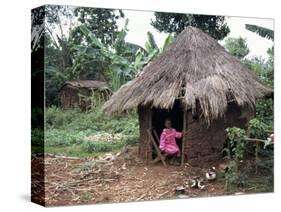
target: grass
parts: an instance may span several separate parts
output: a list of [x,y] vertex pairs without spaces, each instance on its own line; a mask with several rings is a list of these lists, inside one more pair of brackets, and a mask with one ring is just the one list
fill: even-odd
[[246,193],[263,193],[272,192],[274,191],[273,176],[272,177],[269,173],[267,176],[259,175],[251,175],[247,177],[247,181],[244,186],[237,186],[233,185],[230,190],[226,191],[227,194],[233,194],[237,192],[241,192],[241,190],[245,192]]
[[114,151],[118,151],[125,146],[134,145],[138,142],[139,133],[137,117],[136,113],[130,113],[123,115],[113,116],[109,116],[103,113],[99,107],[85,113],[77,109],[62,110],[56,107],[46,108],[46,125],[45,138],[42,130],[36,129],[32,131],[32,152],[34,153],[43,152],[43,148],[46,153],[58,155],[86,157],[96,156],[102,153]]
[[273,176],[264,176],[254,175],[256,176],[251,176],[248,182],[248,186],[247,186],[249,191],[255,193],[259,192],[263,193],[268,192],[272,192],[274,191],[273,180]]
[[85,193],[82,193],[80,197],[81,201],[87,201],[91,200],[94,196],[92,193],[88,192],[83,192]]
[[[254,164],[255,164],[254,158],[251,159],[253,160],[249,160],[247,165],[242,166],[239,170],[240,170],[237,176],[237,178],[229,179],[229,186],[227,190],[226,188],[226,193],[229,194],[233,194],[237,192],[241,192],[242,191],[246,193],[258,193],[273,192],[274,190],[274,175],[271,169],[269,169],[259,168],[257,174],[256,172]],[[228,172],[233,172],[230,170],[228,170]],[[235,175],[235,172],[231,173]],[[223,180],[226,180],[225,176]]]

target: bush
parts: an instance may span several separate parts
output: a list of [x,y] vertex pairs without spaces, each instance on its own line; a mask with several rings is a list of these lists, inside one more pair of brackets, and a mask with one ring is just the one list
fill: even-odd
[[248,131],[251,137],[263,139],[266,139],[268,136],[267,130],[269,129],[269,126],[264,123],[256,118],[252,119],[249,123],[248,127]]
[[227,171],[225,174],[225,190],[229,191],[231,190],[233,185],[240,186],[244,186],[246,183],[246,175],[244,175],[241,171],[239,167],[240,160],[243,159],[245,149],[246,145],[245,137],[246,133],[244,129],[236,128],[238,127],[234,127],[232,128],[228,128],[226,129],[227,135],[230,141],[230,147],[234,154],[234,159],[233,163],[229,166]]
[[138,142],[138,138],[135,136],[129,136],[129,137],[123,140],[119,141],[112,141],[108,142],[100,141],[89,141],[83,142],[82,147],[82,149],[88,153],[108,152],[111,151],[122,148],[122,147],[126,146],[130,146],[134,145]]
[[56,107],[52,107],[47,109],[46,113],[46,117],[47,129],[61,129],[79,131],[89,130],[94,131],[105,131],[111,133],[122,133],[127,135],[134,134],[138,133],[138,123],[136,113],[129,113],[125,115],[121,116],[122,115],[116,116],[109,116],[101,111],[100,107],[95,108],[86,113],[81,112],[77,109],[62,110]]
[[230,143],[231,147],[234,152],[235,159],[238,160],[243,158],[244,150],[245,150],[245,146],[246,142],[245,142],[244,138],[246,134],[245,130],[235,127],[231,128],[228,128],[226,129],[228,138],[230,139]]
[[105,152],[112,151],[113,149],[113,145],[111,143],[95,141],[87,141],[82,144],[82,149],[88,153],[90,153]]
[[83,142],[85,137],[85,133],[84,132],[80,132],[76,133],[76,132],[61,130],[53,129],[47,131],[45,141],[46,146],[69,146],[75,144],[79,144]]
[[[70,153],[72,149],[76,151],[81,151],[81,156],[83,153],[92,153],[113,151],[127,145],[135,145],[138,141],[139,134],[137,114],[133,112],[123,115],[109,116],[102,112],[100,107],[96,107],[85,113],[75,109],[64,110],[54,107],[46,109],[46,119],[47,127],[45,140],[45,144],[48,150],[53,151],[61,151],[59,147],[68,147],[66,152]],[[89,137],[95,137],[95,135],[104,133],[107,134],[119,134],[123,137],[118,139],[109,136],[109,137],[106,141],[96,138],[93,140],[89,141]]]
[[132,146],[137,144],[139,142],[138,135],[131,135],[133,136],[129,136],[125,141],[126,145]]
[[65,128],[80,116],[80,114],[82,114],[78,108],[74,109],[62,110],[59,108],[53,106],[53,107],[48,108],[46,111],[46,122],[47,128]]
[[32,146],[43,146],[44,144],[44,132],[43,130],[38,128],[34,128],[33,130],[32,128],[31,135],[31,142]]
[[274,108],[273,99],[263,99],[258,101],[257,100],[256,107],[256,118],[267,125],[271,129],[273,129],[274,110]]

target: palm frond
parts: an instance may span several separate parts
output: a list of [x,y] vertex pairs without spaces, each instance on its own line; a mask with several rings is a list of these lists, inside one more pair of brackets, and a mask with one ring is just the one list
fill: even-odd
[[272,40],[274,40],[274,31],[270,29],[263,27],[255,25],[246,24],[245,27],[246,29],[259,35],[262,37]]
[[162,49],[162,51],[166,49],[172,42],[174,38],[171,33],[169,33],[164,42]]
[[153,35],[149,30],[147,33],[148,38],[148,42],[152,49],[159,49],[156,43],[155,39]]

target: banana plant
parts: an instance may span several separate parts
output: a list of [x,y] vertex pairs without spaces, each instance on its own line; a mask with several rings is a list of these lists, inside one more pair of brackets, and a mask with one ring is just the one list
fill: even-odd
[[245,27],[248,30],[252,32],[256,33],[262,37],[269,39],[273,41],[274,39],[274,31],[270,29],[263,27],[255,25],[246,24]]
[[126,20],[124,28],[119,32],[115,41],[111,47],[105,45],[98,40],[93,33],[91,33],[84,25],[80,26],[81,31],[84,35],[88,37],[90,41],[89,45],[85,46],[80,46],[82,45],[76,47],[77,52],[79,52],[83,54],[87,54],[91,59],[95,60],[100,60],[106,64],[106,72],[110,79],[112,91],[118,90],[117,89],[128,80],[134,77],[136,70],[133,62],[130,61],[126,56],[127,54],[132,53],[127,47],[127,43],[125,42],[125,38],[127,34],[128,28],[127,30],[128,20]]
[[88,28],[83,25],[79,26],[81,31],[88,39],[86,39],[90,42],[86,45],[78,45],[72,48],[77,52],[76,58],[76,62],[74,62],[73,71],[74,72],[78,71],[81,66],[85,65],[89,65],[93,62],[99,61],[104,66],[111,85],[111,89],[115,91],[121,87],[125,82],[135,77],[136,74],[142,70],[142,68],[155,58],[172,42],[173,38],[171,34],[169,34],[164,43],[163,47],[159,48],[156,43],[152,33],[148,32],[148,40],[145,45],[145,49],[139,46],[125,41],[126,36],[128,31],[128,20],[126,20],[125,25],[121,31],[119,32],[115,41],[112,46],[108,46],[102,43]]
[[158,47],[155,41],[154,37],[152,33],[148,31],[147,33],[148,39],[145,44],[145,49],[139,49],[136,53],[135,60],[133,64],[136,70],[140,70],[151,61],[160,55],[170,44],[173,40],[173,37],[171,33],[170,32],[164,41],[164,42],[162,47]]

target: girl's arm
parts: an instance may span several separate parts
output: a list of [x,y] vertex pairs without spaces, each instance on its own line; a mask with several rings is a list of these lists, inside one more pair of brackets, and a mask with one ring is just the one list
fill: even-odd
[[162,152],[165,148],[166,144],[166,135],[163,131],[160,137],[160,146],[159,147]]
[[181,138],[182,136],[182,132],[177,132],[175,129],[175,137],[177,138]]

